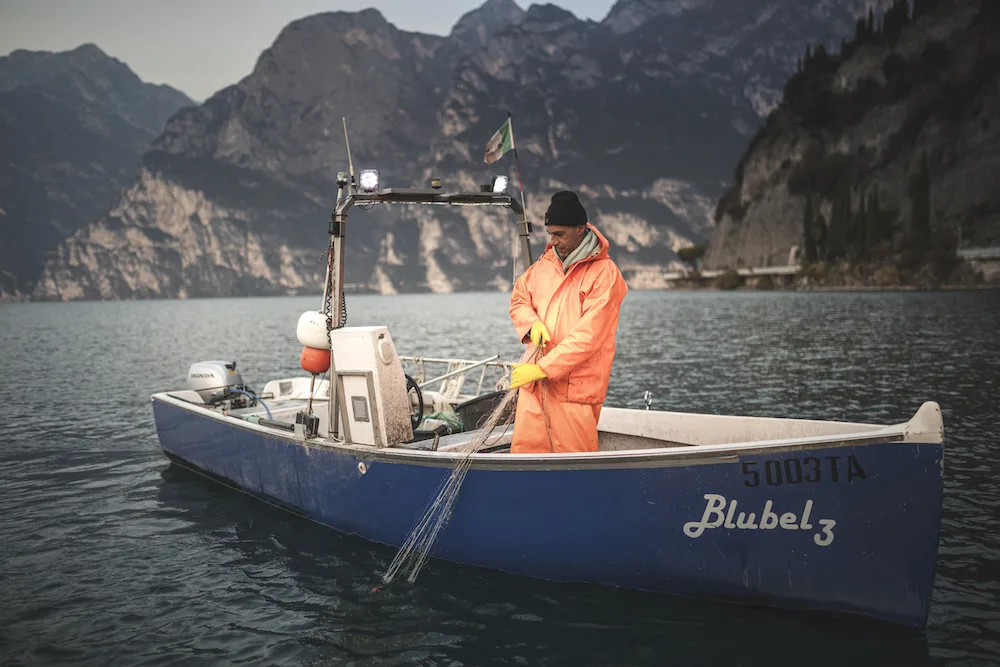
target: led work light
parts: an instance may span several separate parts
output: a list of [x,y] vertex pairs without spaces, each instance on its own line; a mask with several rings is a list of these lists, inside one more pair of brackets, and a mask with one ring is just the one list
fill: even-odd
[[375,169],[364,169],[360,171],[359,183],[362,190],[370,192],[377,190],[379,186],[379,172]]

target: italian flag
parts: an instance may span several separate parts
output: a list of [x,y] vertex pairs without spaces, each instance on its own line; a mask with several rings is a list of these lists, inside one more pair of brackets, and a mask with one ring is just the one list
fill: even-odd
[[491,164],[500,159],[502,155],[515,148],[511,121],[509,117],[504,124],[495,133],[487,143],[484,158],[484,163]]

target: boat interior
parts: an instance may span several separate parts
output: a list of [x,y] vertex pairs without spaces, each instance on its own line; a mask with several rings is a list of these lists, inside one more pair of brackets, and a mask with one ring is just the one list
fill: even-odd
[[[670,412],[649,409],[648,398],[646,409],[604,407],[598,424],[600,452],[644,450],[683,447],[714,446],[801,439],[872,438],[928,441],[943,438],[943,425],[938,405],[926,402],[909,421],[895,424],[875,424],[837,421]],[[461,452],[480,439],[482,425],[504,397],[513,364],[492,358],[487,360],[437,359],[399,356],[407,381],[413,438],[388,446],[408,450]],[[302,376],[269,381],[250,406],[222,410],[226,415],[259,424],[291,424],[298,414],[308,410],[319,419],[318,439],[330,438],[328,417],[329,381]],[[513,433],[513,407],[502,417],[478,452],[508,453]],[[195,391],[167,392],[172,397],[205,406]]]

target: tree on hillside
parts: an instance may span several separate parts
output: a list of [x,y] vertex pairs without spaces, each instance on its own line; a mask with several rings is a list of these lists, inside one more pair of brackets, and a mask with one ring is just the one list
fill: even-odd
[[927,158],[924,152],[917,173],[910,186],[910,192],[912,207],[910,234],[911,245],[918,251],[926,251],[931,232],[931,208],[930,197],[931,183]]
[[678,249],[676,253],[679,259],[690,267],[694,271],[698,271],[700,262],[707,250],[707,244],[696,244],[698,245],[689,246]]
[[850,225],[847,237],[847,256],[852,262],[864,261],[868,259],[867,229],[868,215],[867,199],[862,196],[859,201],[859,209],[851,215]]
[[865,231],[866,237],[865,242],[870,254],[878,258],[888,255],[891,251],[891,243],[894,231],[891,217],[888,212],[882,209],[879,198],[877,188],[868,196],[865,211]]
[[913,0],[912,18],[914,21],[937,8],[941,4],[941,0]]
[[830,61],[830,57],[825,45],[821,43],[817,47],[813,55],[813,60],[816,65],[820,67],[826,67]]
[[910,21],[908,0],[894,0],[893,5],[885,13],[883,19],[882,34],[890,44],[894,44],[898,39],[902,31]]
[[827,254],[828,238],[828,224],[821,212],[816,218],[815,233],[815,238],[817,258],[826,258]]
[[803,217],[803,238],[804,256],[806,264],[811,264],[817,262],[819,258],[816,239],[816,222],[811,193],[807,194]]
[[835,261],[843,258],[846,252],[852,225],[851,198],[850,187],[846,179],[841,179],[838,184],[833,197],[831,215],[826,248],[826,261]]

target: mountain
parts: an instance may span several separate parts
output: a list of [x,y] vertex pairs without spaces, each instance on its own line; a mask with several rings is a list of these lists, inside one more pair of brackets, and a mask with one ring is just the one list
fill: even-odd
[[70,51],[57,53],[38,51],[17,50],[0,59],[0,93],[24,87],[40,88],[71,103],[87,102],[105,112],[115,114],[134,126],[157,136],[175,110],[194,103],[187,96],[170,86],[145,83],[125,64],[109,56],[93,44],[85,44]]
[[63,53],[16,51],[0,59],[0,152],[5,158],[0,165],[0,223],[4,242],[0,248],[0,299],[20,298],[33,289],[48,258],[60,242],[105,213],[123,187],[132,182],[138,162],[174,110],[194,102],[170,87],[144,83],[124,64],[110,57],[91,44]]
[[785,88],[783,102],[770,116],[738,163],[734,181],[718,205],[718,220],[704,260],[704,268],[717,269],[786,264],[791,253],[815,267],[813,279],[835,283],[928,284],[964,279],[954,258],[955,246],[1000,246],[1000,62],[1000,5],[989,0],[917,0],[911,12],[901,0],[890,7],[881,21],[873,17],[857,23],[854,36],[837,54],[814,48]]
[[512,0],[488,0],[482,6],[462,16],[452,29],[450,33],[451,40],[458,43],[463,51],[472,52],[483,48],[497,32],[517,24],[523,19],[525,12]]
[[[200,105],[177,112],[143,158],[138,176],[104,216],[62,243],[34,292],[37,299],[168,297],[319,292],[335,175],[347,166],[342,120],[346,116],[355,166],[380,168],[383,185],[422,185],[439,176],[447,188],[474,188],[500,170],[516,176],[511,155],[489,168],[481,160],[486,141],[511,112],[530,218],[539,222],[552,191],[569,187],[582,193],[592,219],[610,238],[615,256],[634,287],[661,285],[663,269],[676,262],[675,250],[709,236],[715,198],[722,193],[731,169],[809,42],[837,43],[850,32],[863,5],[825,0],[620,0],[603,22],[585,21],[554,5],[533,5],[524,11],[508,0],[493,0],[461,18],[447,38],[407,32],[388,23],[376,10],[326,13],[292,22],[260,57],[251,75]],[[504,289],[511,281],[511,218],[474,208],[400,207],[354,212],[349,223],[347,282],[378,292]],[[545,243],[541,225],[536,225],[536,252]]]

